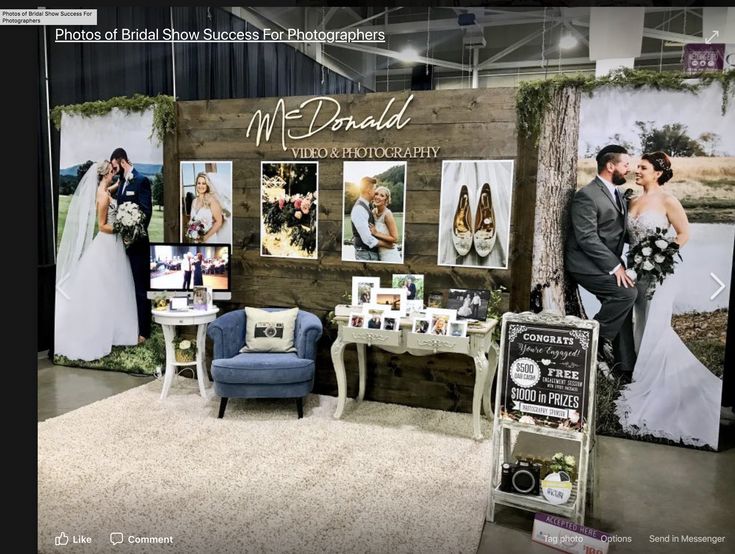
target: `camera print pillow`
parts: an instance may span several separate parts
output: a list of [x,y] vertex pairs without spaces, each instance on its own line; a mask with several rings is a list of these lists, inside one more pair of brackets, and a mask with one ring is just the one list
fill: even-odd
[[255,308],[246,307],[246,344],[239,352],[296,352],[294,345],[294,336],[296,321],[298,313],[298,308],[294,308],[275,312],[270,312]]

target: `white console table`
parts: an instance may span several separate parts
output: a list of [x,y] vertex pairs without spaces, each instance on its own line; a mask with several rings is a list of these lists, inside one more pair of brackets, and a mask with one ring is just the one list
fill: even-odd
[[[478,440],[483,438],[480,423],[481,407],[489,418],[493,418],[493,411],[490,404],[490,388],[497,369],[498,355],[498,344],[491,338],[498,321],[493,319],[483,322],[478,327],[468,328],[467,337],[441,336],[411,333],[413,318],[402,318],[399,331],[352,328],[347,326],[349,315],[337,315],[334,320],[338,325],[338,336],[330,349],[338,386],[338,402],[334,417],[338,419],[342,416],[347,395],[346,375],[344,361],[344,349],[349,344],[355,344],[357,349],[359,372],[359,388],[356,400],[360,403],[364,398],[366,379],[366,346],[376,346],[391,353],[407,353],[417,356],[433,355],[439,353],[454,353],[467,355],[473,359],[476,371],[474,388],[472,414],[473,424],[473,437]],[[341,313],[349,311],[348,307],[338,306],[334,313]]]
[[[152,311],[153,320],[161,325],[163,330],[166,352],[166,369],[161,399],[165,399],[170,389],[174,375],[177,371],[177,367],[188,366],[196,366],[200,395],[205,399],[209,398],[206,383],[207,376],[205,365],[206,331],[209,323],[215,320],[219,310],[216,306],[206,310],[184,310],[180,311],[156,310]],[[197,325],[196,356],[194,362],[177,362],[173,343],[176,332],[176,326]]]

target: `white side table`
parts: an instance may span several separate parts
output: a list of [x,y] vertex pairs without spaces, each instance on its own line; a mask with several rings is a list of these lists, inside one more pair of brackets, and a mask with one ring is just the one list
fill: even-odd
[[[366,357],[366,346],[375,346],[393,353],[408,353],[415,356],[425,356],[440,353],[452,353],[463,354],[472,358],[475,366],[475,379],[472,409],[473,437],[478,440],[483,438],[481,430],[481,409],[490,420],[493,416],[490,400],[490,389],[498,366],[498,344],[491,338],[498,321],[493,319],[483,322],[478,328],[469,328],[466,337],[437,336],[412,333],[412,318],[401,318],[400,330],[393,331],[353,328],[347,327],[348,315],[336,315],[335,320],[338,326],[338,336],[330,349],[338,386],[337,406],[334,417],[338,419],[342,416],[347,395],[346,374],[344,362],[344,349],[349,344],[356,344],[358,358],[359,380],[358,402],[362,401],[365,395],[367,370]],[[339,305],[336,310],[349,312],[351,308]]]
[[[219,308],[213,307],[207,310],[163,311],[152,310],[153,321],[162,325],[166,351],[166,369],[161,399],[165,399],[170,389],[177,367],[196,365],[199,388],[202,398],[207,399],[209,394],[206,385],[205,355],[206,341],[206,332],[208,323],[216,319]],[[176,332],[176,326],[197,325],[197,336],[196,343],[197,347],[196,358],[195,362],[177,362],[173,342]]]

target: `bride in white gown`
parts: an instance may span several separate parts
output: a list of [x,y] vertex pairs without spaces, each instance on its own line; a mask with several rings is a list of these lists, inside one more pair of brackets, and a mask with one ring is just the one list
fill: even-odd
[[[109,191],[113,175],[112,167],[108,161],[93,164],[81,180],[70,202],[57,258],[54,352],[73,360],[95,360],[109,354],[113,345],[138,345],[138,329],[134,282],[131,269],[122,241],[113,231],[116,204]],[[95,218],[100,231],[93,238]]]
[[[225,216],[222,205],[214,188],[212,182],[206,172],[201,172],[196,175],[195,183],[196,197],[192,203],[189,225],[197,221],[203,224],[204,235],[201,237],[200,242],[205,243],[214,243],[221,242],[220,231],[221,233],[225,220]],[[230,242],[229,238],[225,242]]]
[[380,186],[375,189],[375,194],[373,200],[373,210],[375,224],[370,226],[371,234],[377,238],[394,245],[390,248],[379,246],[379,260],[382,262],[399,263],[403,263],[402,255],[398,248],[398,231],[396,222],[392,212],[389,208],[391,201],[391,190],[384,186]]
[[[620,397],[616,401],[616,411],[624,431],[635,436],[650,435],[694,446],[708,446],[717,450],[722,382],[692,354],[671,326],[674,299],[682,286],[675,273],[667,277],[656,288],[651,300],[647,300],[645,292],[648,282],[640,280],[638,284],[638,298],[634,307],[634,334],[638,354],[631,383],[622,389]],[[643,155],[636,171],[636,183],[644,188],[643,194],[631,200],[627,223],[629,235],[634,245],[657,228],[664,229],[682,247],[688,240],[689,226],[685,211],[678,200],[672,195],[663,191],[660,187],[673,176],[668,156],[660,152]]]

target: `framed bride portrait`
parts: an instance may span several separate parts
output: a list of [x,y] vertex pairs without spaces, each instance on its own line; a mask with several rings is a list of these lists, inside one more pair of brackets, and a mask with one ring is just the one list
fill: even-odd
[[232,195],[233,161],[181,161],[179,169],[180,189],[180,234],[181,242],[187,244],[212,243],[223,243],[232,244]]

